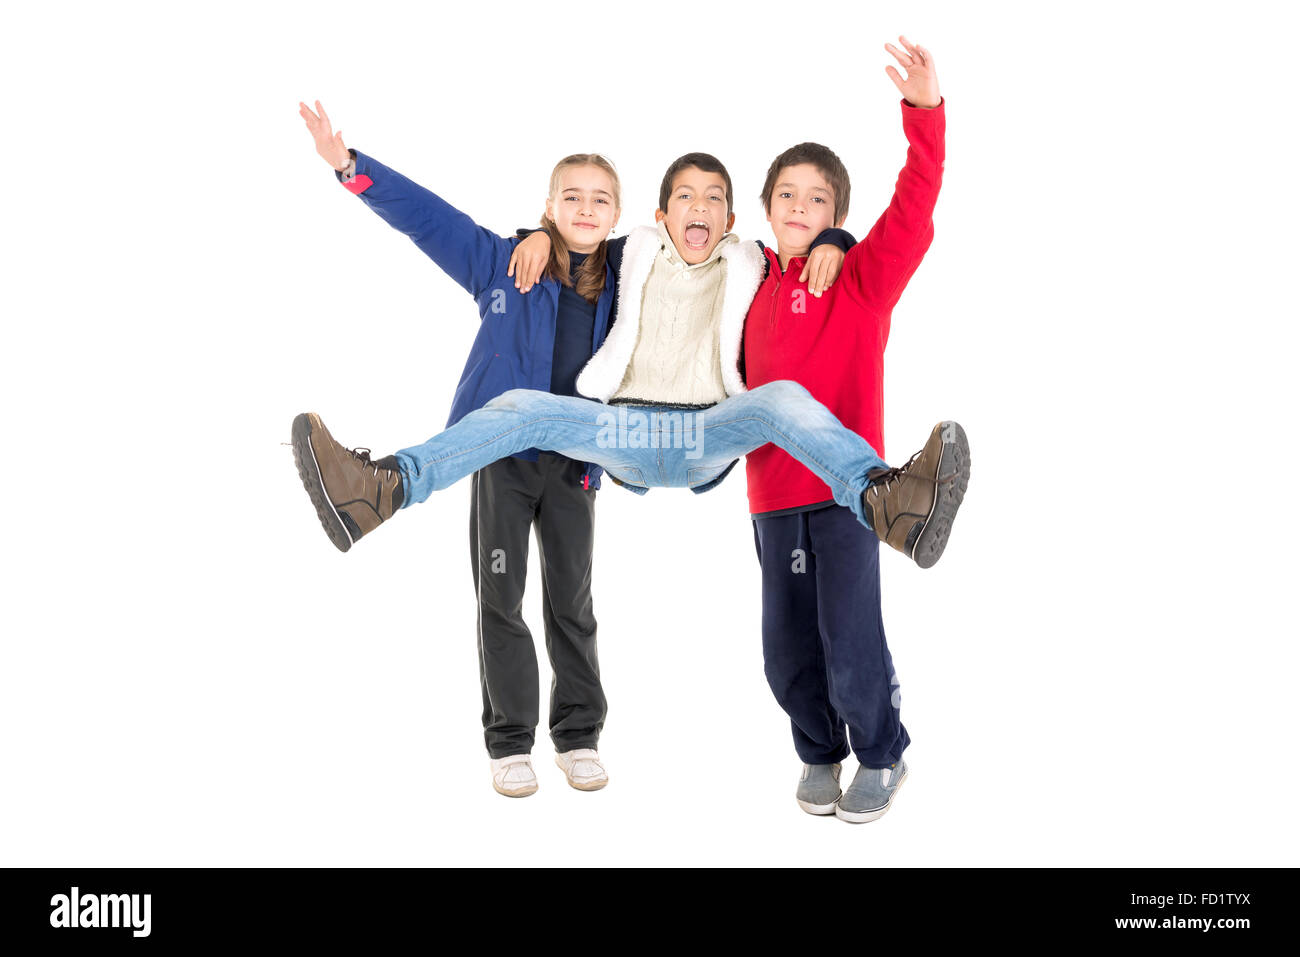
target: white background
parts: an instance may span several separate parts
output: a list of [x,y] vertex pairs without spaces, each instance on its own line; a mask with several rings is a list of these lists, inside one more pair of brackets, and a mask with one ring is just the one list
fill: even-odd
[[[5,97],[3,472],[7,551],[0,691],[0,864],[45,866],[298,864],[1295,865],[1294,366],[1296,203],[1293,26],[1281,5],[1116,4],[692,3],[678,4],[392,4],[23,6],[7,12],[0,59]],[[944,561],[927,572],[883,551],[886,629],[902,689],[911,776],[887,818],[864,828],[801,814],[792,798],[800,765],[761,671],[758,573],[741,469],[712,493],[600,491],[594,592],[610,717],[601,744],[612,784],[595,795],[570,790],[538,739],[539,794],[511,801],[492,792],[482,743],[464,481],[339,555],[322,533],[284,445],[295,413],[318,410],[341,441],[387,453],[440,430],[477,323],[473,302],[417,250],[336,183],[297,115],[297,101],[321,99],[346,139],[503,233],[537,220],[553,162],[574,150],[610,154],[624,179],[623,230],[651,220],[663,167],[690,149],[718,154],[734,174],[738,234],[771,240],[756,196],[770,158],[802,139],[831,144],[854,177],[849,227],[861,238],[887,204],[906,149],[885,45],[902,33],[931,50],[947,104],[947,163],[933,246],[896,310],[887,358],[886,438],[892,460],[905,458],[941,417],[962,420],[972,441],[973,483]],[[540,645],[540,585],[533,567],[525,609]]]

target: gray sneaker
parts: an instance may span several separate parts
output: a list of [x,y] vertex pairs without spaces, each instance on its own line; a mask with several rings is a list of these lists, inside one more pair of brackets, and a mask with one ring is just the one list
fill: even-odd
[[907,766],[904,760],[889,768],[875,769],[860,766],[848,790],[843,794],[835,808],[836,817],[851,823],[864,823],[876,820],[887,812],[898,789],[907,777]]
[[837,763],[828,765],[804,765],[796,795],[797,802],[805,812],[815,815],[829,815],[835,813],[836,803],[841,797],[841,789],[839,785],[841,765]]

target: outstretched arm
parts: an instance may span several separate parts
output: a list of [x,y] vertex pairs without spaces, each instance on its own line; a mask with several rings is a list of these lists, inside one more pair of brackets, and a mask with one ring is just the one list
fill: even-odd
[[406,235],[453,279],[476,298],[489,288],[497,274],[504,271],[510,250],[510,242],[475,224],[472,219],[433,193],[363,153],[345,148],[340,131],[335,134],[320,101],[316,101],[317,113],[300,102],[300,112],[316,144],[317,152],[333,167],[340,182],[394,228]]
[[891,65],[885,70],[904,98],[902,104],[903,126],[908,142],[906,162],[898,177],[892,201],[864,239],[847,254],[843,278],[864,302],[886,313],[893,307],[933,240],[933,213],[941,186],[944,162],[945,111],[931,52],[900,37],[905,51],[886,43],[887,49],[907,72],[905,78]]

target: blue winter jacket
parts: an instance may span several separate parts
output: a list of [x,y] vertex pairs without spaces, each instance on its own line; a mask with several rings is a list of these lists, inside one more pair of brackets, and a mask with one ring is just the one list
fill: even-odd
[[[518,237],[504,238],[475,224],[471,218],[431,192],[361,152],[352,149],[356,162],[356,176],[346,181],[336,172],[337,179],[390,225],[407,236],[446,273],[474,297],[482,320],[453,399],[448,426],[507,390],[518,388],[550,391],[560,282],[545,278],[523,295],[505,273]],[[592,354],[602,345],[611,324],[623,241],[607,243],[606,284],[596,306],[592,345]],[[603,469],[594,463],[585,463],[584,488],[597,489]],[[538,449],[516,453],[517,458],[537,461]]]

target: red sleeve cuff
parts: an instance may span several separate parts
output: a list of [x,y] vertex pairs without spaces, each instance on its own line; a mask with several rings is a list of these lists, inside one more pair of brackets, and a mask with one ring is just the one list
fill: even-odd
[[363,174],[359,174],[350,179],[341,182],[350,192],[356,194],[362,193],[372,185],[372,179],[368,176]]
[[915,106],[911,104],[904,98],[900,100],[904,113],[911,113],[918,114],[933,113],[942,111],[944,106],[944,99],[941,95],[940,103],[931,108],[924,108]]

